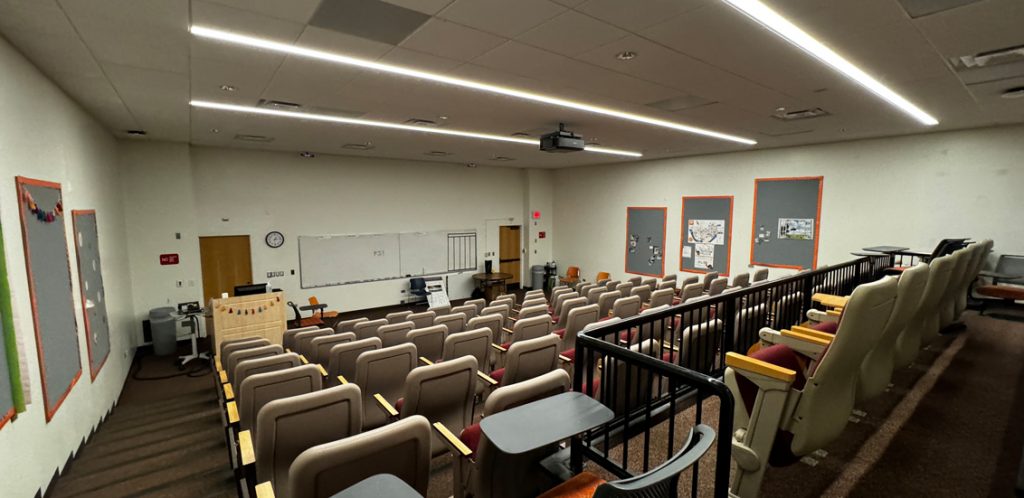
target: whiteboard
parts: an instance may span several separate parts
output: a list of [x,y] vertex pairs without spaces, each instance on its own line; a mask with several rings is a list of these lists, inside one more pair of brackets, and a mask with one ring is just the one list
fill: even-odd
[[320,287],[395,278],[400,275],[399,234],[362,234],[358,235],[299,236],[300,280],[302,288]]
[[300,274],[301,288],[308,288],[465,271],[475,271],[477,267],[477,256],[476,229],[463,230],[445,230],[378,234],[299,236]]

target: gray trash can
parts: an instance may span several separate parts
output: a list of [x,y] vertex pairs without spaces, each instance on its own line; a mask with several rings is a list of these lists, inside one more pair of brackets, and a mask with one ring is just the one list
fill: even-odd
[[543,265],[535,265],[531,267],[531,289],[544,289],[544,275],[545,271]]
[[153,349],[156,356],[166,356],[175,354],[177,349],[176,344],[177,329],[176,325],[177,319],[170,315],[176,310],[172,307],[153,308],[149,314]]

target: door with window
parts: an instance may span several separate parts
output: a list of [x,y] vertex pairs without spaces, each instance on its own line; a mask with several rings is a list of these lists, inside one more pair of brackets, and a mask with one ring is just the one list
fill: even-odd
[[514,226],[500,226],[499,231],[499,272],[512,274],[514,276],[505,283],[511,288],[518,288],[520,283],[521,269],[521,226],[516,225]]
[[248,235],[240,236],[222,236],[200,237],[200,248],[204,299],[203,303],[208,303],[211,298],[218,298],[225,292],[233,296],[234,286],[252,284],[252,278],[250,239]]

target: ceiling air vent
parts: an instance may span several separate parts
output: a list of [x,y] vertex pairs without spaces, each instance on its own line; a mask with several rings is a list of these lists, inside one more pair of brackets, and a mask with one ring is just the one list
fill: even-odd
[[417,126],[430,127],[434,127],[438,126],[438,123],[432,120],[416,118],[412,118],[405,121],[404,123],[408,125]]
[[791,121],[815,118],[827,115],[829,113],[821,108],[814,108],[790,111],[785,108],[778,108],[772,115],[774,118],[786,121]]
[[236,134],[234,137],[235,140],[250,142],[258,142],[267,143],[272,142],[275,138],[261,135],[243,134]]
[[1024,45],[982,52],[978,54],[954,57],[949,60],[956,69],[965,69],[1024,61]]
[[504,156],[493,156],[491,159],[495,161],[505,162],[509,161],[513,161],[516,159],[515,158]]
[[452,155],[453,153],[445,151],[432,150],[424,153],[426,155],[436,157],[443,157]]
[[342,145],[341,148],[351,150],[358,150],[362,151],[371,150],[375,148],[373,144],[369,142],[363,143],[350,143]]
[[290,102],[264,99],[260,99],[257,104],[257,107],[271,109],[290,111],[296,111],[303,107],[299,104]]
[[1024,86],[1007,89],[1001,95],[1002,98],[1007,99],[1015,99],[1024,98]]

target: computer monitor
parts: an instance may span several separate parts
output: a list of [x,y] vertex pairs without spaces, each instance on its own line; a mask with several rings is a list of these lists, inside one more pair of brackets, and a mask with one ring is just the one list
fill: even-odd
[[252,295],[263,294],[267,292],[267,284],[263,283],[253,284],[234,286],[234,294],[237,298],[237,296],[243,296]]

